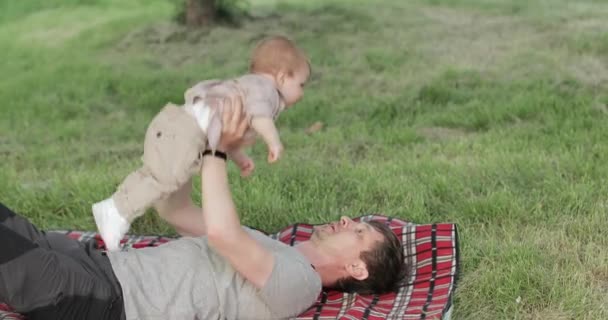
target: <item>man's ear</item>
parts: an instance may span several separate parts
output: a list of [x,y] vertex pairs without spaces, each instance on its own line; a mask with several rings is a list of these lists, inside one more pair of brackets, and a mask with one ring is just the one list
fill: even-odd
[[353,262],[346,265],[346,270],[349,275],[357,280],[361,281],[367,279],[369,275],[368,272],[367,268],[365,264],[362,260],[358,259],[357,260]]

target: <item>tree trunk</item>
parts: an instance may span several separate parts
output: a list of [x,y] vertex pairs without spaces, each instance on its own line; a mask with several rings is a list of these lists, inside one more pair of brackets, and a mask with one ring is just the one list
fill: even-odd
[[215,0],[186,0],[186,8],[185,13],[186,21],[186,25],[190,27],[198,27],[212,24],[215,19],[216,7]]

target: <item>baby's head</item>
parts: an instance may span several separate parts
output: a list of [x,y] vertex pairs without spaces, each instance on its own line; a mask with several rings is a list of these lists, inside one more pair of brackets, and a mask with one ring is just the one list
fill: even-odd
[[296,47],[294,43],[285,37],[281,36],[273,36],[264,39],[257,45],[252,54],[250,66],[250,72],[256,74],[265,74],[273,77],[279,91],[283,97],[286,107],[291,106],[300,100],[303,94],[303,86],[307,81],[311,71],[309,60],[302,50]]

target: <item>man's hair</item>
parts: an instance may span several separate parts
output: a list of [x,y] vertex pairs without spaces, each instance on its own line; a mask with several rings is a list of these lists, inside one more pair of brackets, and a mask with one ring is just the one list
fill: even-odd
[[368,276],[365,280],[360,280],[350,277],[339,279],[332,288],[346,292],[355,292],[359,294],[380,294],[397,291],[410,272],[409,266],[405,262],[405,258],[401,242],[395,234],[385,223],[378,221],[369,221],[367,223],[384,236],[384,241],[378,241],[372,249],[361,253],[360,257],[366,265],[368,272]]
[[310,73],[310,63],[305,53],[301,50],[290,40],[283,36],[272,36],[264,39],[257,44],[252,53],[250,65],[250,72],[255,73],[266,73],[274,75],[281,71],[286,73],[290,76],[293,76],[293,73],[302,68],[307,68]]

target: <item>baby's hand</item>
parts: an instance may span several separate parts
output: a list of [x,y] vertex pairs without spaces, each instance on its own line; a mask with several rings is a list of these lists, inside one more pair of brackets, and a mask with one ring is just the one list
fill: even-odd
[[248,157],[244,157],[243,159],[238,159],[240,160],[234,162],[238,165],[241,171],[241,177],[247,177],[251,175],[255,168],[255,165],[252,159]]
[[277,144],[269,147],[268,160],[269,163],[273,163],[277,161],[281,156],[283,152],[283,147],[281,144]]

